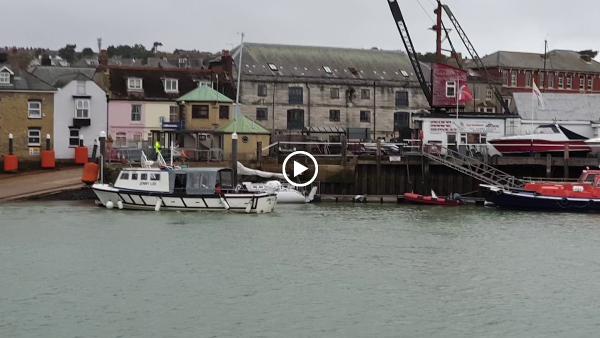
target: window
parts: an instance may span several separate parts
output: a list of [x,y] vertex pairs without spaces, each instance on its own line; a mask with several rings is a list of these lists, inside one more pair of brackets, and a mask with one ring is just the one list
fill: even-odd
[[142,141],[142,134],[138,132],[137,132],[133,134],[133,142],[138,143]]
[[330,91],[330,98],[333,99],[339,99],[340,97],[340,89],[338,88],[331,88]]
[[168,79],[164,79],[164,88],[166,93],[174,93],[178,92],[178,81],[177,79],[173,79],[167,78]]
[[409,78],[409,73],[407,71],[403,70],[400,71],[400,72],[405,78]]
[[573,85],[572,87],[572,76],[570,75],[568,76],[567,77],[567,87],[568,89],[572,89]]
[[178,61],[178,67],[181,68],[186,68],[188,65],[188,59],[186,58],[179,58]]
[[224,105],[220,105],[222,106],[219,106],[219,119],[229,119],[229,106]]
[[142,79],[140,78],[128,78],[128,90],[142,90]]
[[493,91],[491,89],[487,89],[486,94],[486,100],[491,101],[493,98]]
[[257,108],[256,111],[256,120],[268,120],[268,109],[266,108]]
[[69,147],[78,147],[79,145],[79,129],[78,129],[73,128],[69,129]]
[[582,76],[580,76],[579,87],[580,91],[585,91],[585,78]]
[[370,90],[368,89],[361,89],[361,99],[365,100],[369,100],[370,98]]
[[148,177],[147,173],[141,173],[140,176],[140,180],[144,180],[144,181],[148,179]]
[[82,119],[89,119],[90,101],[89,99],[76,99],[75,101],[76,109],[75,118]]
[[502,72],[503,83],[507,86],[508,86],[511,84],[507,81],[509,81],[508,76],[508,71],[504,70]]
[[564,89],[564,78],[561,74],[561,76],[559,76],[558,81],[558,88],[560,89]]
[[511,86],[513,87],[517,87],[517,73],[516,71],[512,71],[511,74]]
[[133,104],[132,106],[131,104],[131,121],[141,121],[141,105],[137,104]]
[[330,67],[328,66],[323,66],[324,71],[328,74],[332,74],[332,71]]
[[32,147],[39,146],[40,146],[41,142],[41,130],[38,128],[31,128],[29,129],[28,130],[28,146]]
[[329,121],[334,122],[339,122],[340,120],[340,110],[330,110],[329,113]]
[[588,82],[588,86],[587,84],[588,90],[590,90],[590,92],[593,88],[593,79],[590,77],[587,82]]
[[456,82],[454,81],[446,81],[446,97],[451,98],[457,97],[456,96]]
[[539,75],[539,87],[542,88],[545,86],[545,81],[544,83],[545,78],[545,74],[542,72],[540,72]]
[[170,106],[169,109],[169,122],[178,122],[179,120],[179,113],[178,106]]
[[124,132],[118,132],[116,133],[115,142],[115,146],[118,147],[125,147],[127,142],[126,137],[126,133]]
[[257,95],[260,97],[266,97],[268,95],[267,92],[267,85],[265,84],[259,84],[257,88]]
[[303,88],[301,87],[289,87],[289,104],[303,104]]
[[151,173],[150,176],[150,180],[153,181],[159,181],[160,179],[160,174],[156,173]]
[[128,180],[129,178],[129,173],[126,172],[122,172],[120,176],[120,179],[123,180]]
[[207,105],[193,105],[192,108],[192,119],[208,119],[209,117],[209,106]]
[[138,180],[138,174],[136,173],[132,173],[131,176],[131,180]]
[[548,76],[548,88],[554,88],[555,84],[554,81],[555,75],[554,73],[550,73]]
[[271,71],[277,72],[279,70],[277,66],[275,64],[269,63],[268,65]]
[[41,107],[41,102],[39,101],[29,101],[28,104],[28,117],[38,119],[42,118]]
[[360,111],[360,122],[370,122],[370,111]]
[[5,71],[1,71],[3,72],[0,72],[0,85],[6,85],[10,84],[10,73]]
[[407,107],[409,106],[409,101],[408,92],[406,91],[397,91],[395,95],[395,104],[396,108]]
[[528,87],[532,87],[532,73],[528,71],[524,74],[526,74],[526,86]]

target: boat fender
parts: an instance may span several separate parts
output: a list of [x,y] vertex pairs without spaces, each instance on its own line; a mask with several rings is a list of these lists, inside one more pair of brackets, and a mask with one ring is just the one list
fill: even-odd
[[223,196],[219,196],[222,206],[227,210],[231,209],[230,208],[229,204],[227,202],[224,198]]
[[106,208],[109,209],[109,210],[114,208],[114,203],[111,201],[107,201],[105,205]]
[[98,164],[91,162],[89,162],[84,165],[83,172],[81,180],[84,184],[90,185],[94,184],[97,180],[99,175],[99,168]]
[[154,210],[157,212],[160,211],[162,203],[162,200],[158,199],[160,200],[156,200],[158,201],[156,202]]
[[121,201],[117,201],[117,206],[119,210],[122,210],[123,208],[123,202]]

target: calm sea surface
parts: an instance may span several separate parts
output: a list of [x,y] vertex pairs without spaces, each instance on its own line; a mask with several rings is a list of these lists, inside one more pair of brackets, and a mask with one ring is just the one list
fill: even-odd
[[276,213],[268,215],[242,215],[214,213],[127,212],[97,208],[86,202],[39,202],[0,205],[0,337],[513,337],[597,337],[600,333],[600,215],[556,214],[509,212],[473,207],[457,208],[430,208],[390,205],[279,205]]

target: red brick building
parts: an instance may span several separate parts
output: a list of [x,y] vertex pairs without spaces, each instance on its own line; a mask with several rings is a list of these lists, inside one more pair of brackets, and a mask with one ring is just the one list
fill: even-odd
[[[579,52],[564,50],[554,50],[545,54],[518,52],[499,51],[481,58],[493,79],[494,83],[501,84],[501,91],[504,98],[513,106],[512,94],[516,92],[526,92],[532,90],[533,80],[542,92],[582,94],[587,93],[600,93],[600,63],[594,60],[595,53],[588,51]],[[500,107],[496,111],[501,112]]]

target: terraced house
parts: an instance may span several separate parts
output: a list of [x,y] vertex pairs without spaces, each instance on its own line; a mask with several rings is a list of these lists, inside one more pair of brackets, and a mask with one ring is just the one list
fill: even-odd
[[46,135],[50,135],[52,141],[54,137],[54,88],[26,71],[12,67],[7,64],[0,64],[0,155],[8,154],[9,134],[13,134],[15,156],[16,155],[23,160],[37,160],[45,144]]
[[[272,132],[274,136],[304,133],[320,134],[323,139],[335,140],[345,133],[349,139],[368,140],[376,138],[390,139],[404,133],[405,137],[410,135],[409,124],[411,113],[428,108],[428,103],[420,88],[407,56],[399,52],[370,49],[357,49],[248,43],[244,45],[243,63],[240,67],[242,112]],[[239,47],[233,51],[234,60],[239,61]]]

